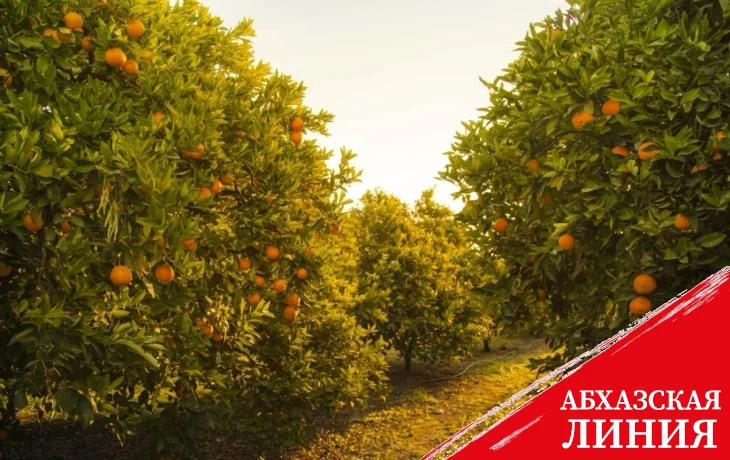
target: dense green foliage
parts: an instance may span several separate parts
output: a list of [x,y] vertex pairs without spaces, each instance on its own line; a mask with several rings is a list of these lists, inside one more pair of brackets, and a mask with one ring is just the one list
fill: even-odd
[[[485,255],[505,263],[506,270],[500,282],[486,287],[501,307],[500,320],[531,325],[560,352],[543,365],[552,366],[605,339],[635,318],[629,311],[634,276],[645,272],[655,277],[659,289],[649,296],[654,308],[730,262],[730,250],[727,246],[730,162],[726,155],[730,142],[716,139],[720,131],[728,132],[730,81],[730,26],[727,2],[702,0],[590,0],[572,3],[570,8],[532,26],[526,38],[519,43],[520,55],[489,87],[491,103],[480,119],[465,124],[466,131],[458,135],[442,178],[457,184],[466,205],[459,217],[470,226]],[[570,252],[558,249],[558,238],[566,233],[575,237],[575,248]],[[678,212],[689,218],[691,229],[684,231],[673,226]],[[576,127],[572,117],[585,110],[594,120]],[[493,226],[500,216],[510,220],[505,234],[496,233]],[[620,113],[604,112],[603,104],[610,99],[620,102]],[[645,149],[643,160],[637,154],[644,142],[655,142],[660,150]],[[540,303],[532,293],[544,288],[548,299]],[[627,157],[611,153],[617,145],[628,149]],[[533,173],[526,165],[535,158],[540,166]]]
[[397,198],[380,191],[366,193],[361,200],[361,207],[354,211],[352,225],[356,239],[358,285],[361,298],[354,312],[363,326],[375,326],[378,338],[382,338],[403,357],[409,371],[413,358],[429,363],[464,357],[472,348],[475,341],[486,336],[489,319],[481,299],[471,291],[477,282],[473,271],[474,253],[461,229],[455,223],[449,209],[434,203],[431,191],[426,192],[412,210]]
[[[325,166],[332,153],[307,140],[300,144],[290,141],[290,125],[296,116],[305,120],[305,132],[325,133],[331,114],[313,112],[303,104],[304,86],[255,61],[249,39],[253,32],[250,20],[230,30],[193,0],[172,7],[167,0],[73,1],[37,0],[0,0],[0,65],[6,85],[0,91],[0,426],[17,437],[16,411],[29,406],[41,415],[55,409],[81,421],[108,427],[122,439],[146,427],[154,431],[152,452],[190,455],[194,447],[223,427],[265,433],[266,440],[296,439],[312,413],[338,409],[344,401],[360,399],[382,387],[384,363],[379,347],[364,342],[366,332],[342,308],[351,293],[339,291],[337,274],[328,268],[328,225],[341,219],[345,187],[359,176],[349,164],[352,154],[344,150],[338,171]],[[105,62],[105,51],[116,46],[139,64],[140,71],[114,69]],[[131,268],[131,284],[118,286],[109,281],[114,266]],[[64,14],[76,11],[83,19],[83,31],[64,28]],[[292,293],[301,297],[296,320],[282,313]],[[132,37],[125,27],[130,19],[140,20],[147,30],[142,37]],[[174,268],[174,280],[160,283],[154,273],[160,265]],[[279,248],[280,257],[267,257],[269,245]],[[240,259],[251,260],[250,270],[239,269]],[[272,290],[275,279],[286,282],[285,289]],[[260,302],[247,300],[254,292],[263,296]],[[262,287],[252,283],[257,275],[265,279]],[[296,276],[305,267],[308,277]]]

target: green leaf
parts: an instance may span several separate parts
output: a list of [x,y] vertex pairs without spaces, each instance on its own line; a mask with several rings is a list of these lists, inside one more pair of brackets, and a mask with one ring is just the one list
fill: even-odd
[[150,364],[155,367],[159,367],[159,362],[152,356],[148,353],[143,350],[140,346],[130,341],[126,340],[118,340],[116,343],[122,344],[128,347],[133,351],[145,359]]
[[31,334],[32,333],[37,330],[34,328],[29,328],[15,334],[11,339],[8,344],[8,347],[20,341]]
[[720,233],[714,233],[703,236],[699,241],[700,246],[706,248],[710,248],[714,247],[718,245],[724,241],[727,235]]
[[68,387],[64,387],[56,393],[56,400],[61,407],[61,408],[65,413],[69,414],[76,409],[77,403],[80,396],[77,390]]

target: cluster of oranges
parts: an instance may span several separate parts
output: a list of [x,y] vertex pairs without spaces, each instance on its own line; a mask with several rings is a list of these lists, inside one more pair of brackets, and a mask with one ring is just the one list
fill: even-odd
[[[72,33],[65,33],[64,29],[58,30],[50,28],[45,29],[43,33],[43,37],[52,37],[56,42],[66,44],[73,42],[73,33],[77,32],[84,33],[84,18],[79,14],[75,12],[68,12],[63,19],[64,25],[66,32],[71,31]],[[106,64],[116,69],[120,69],[126,74],[132,76],[139,74],[140,69],[138,62],[132,59],[129,59],[123,50],[117,47],[113,47],[106,50],[104,56]],[[126,28],[127,36],[131,39],[138,39],[145,35],[145,26],[139,19],[133,19],[128,22]],[[92,35],[84,35],[80,42],[81,48],[88,53],[93,52],[93,43],[96,38]],[[6,79],[5,84],[11,84],[12,78],[9,83]]]
[[[629,309],[632,314],[641,315],[647,313],[651,308],[651,302],[646,296],[652,293],[656,288],[656,281],[651,275],[641,274],[636,277],[633,285],[637,296],[630,302]],[[649,161],[661,152],[660,146],[656,142],[646,141],[639,146],[637,153],[642,162]],[[575,130],[582,130],[595,120],[591,112],[584,110],[573,115],[571,122]],[[603,104],[601,111],[603,115],[608,117],[618,115],[621,111],[621,101],[610,99]],[[571,234],[565,233],[558,239],[558,245],[562,251],[572,251],[575,245],[575,239]],[[675,215],[674,227],[681,231],[691,230],[692,226],[689,218],[681,213]],[[493,230],[499,234],[505,234],[510,224],[506,217],[499,217],[494,221]],[[525,163],[528,173],[536,173],[540,167],[540,163],[535,157]],[[628,147],[621,145],[617,145],[610,151],[617,156],[626,157],[630,154]],[[725,137],[721,130],[714,135],[711,147],[713,151],[717,152],[720,148],[717,142]],[[538,196],[537,200],[541,207],[549,202],[550,197],[548,193],[544,196]],[[692,168],[691,174],[707,169],[707,165],[699,165]],[[538,296],[542,301],[547,295],[541,287],[538,291]],[[716,152],[713,159],[718,160],[722,159],[722,154]],[[534,255],[530,257],[530,262],[534,264],[538,257]]]
[[303,139],[303,134],[302,132],[304,128],[304,122],[302,118],[297,116],[293,118],[290,125],[291,129],[290,139],[296,146],[300,145]]

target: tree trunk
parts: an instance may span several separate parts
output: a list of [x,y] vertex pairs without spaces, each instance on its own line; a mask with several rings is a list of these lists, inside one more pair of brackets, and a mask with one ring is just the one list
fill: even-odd
[[412,357],[411,357],[410,353],[408,353],[404,356],[405,362],[405,368],[406,372],[411,372]]
[[490,349],[490,338],[484,338],[483,341],[483,345],[484,347],[483,351],[488,353],[488,352],[492,351]]

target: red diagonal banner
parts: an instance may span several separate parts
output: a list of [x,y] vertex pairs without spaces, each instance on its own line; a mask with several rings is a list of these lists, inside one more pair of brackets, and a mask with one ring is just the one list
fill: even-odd
[[541,379],[466,427],[428,454],[423,459],[451,458],[459,460],[490,458],[528,459],[537,454],[546,459],[616,459],[617,453],[623,459],[730,459],[730,418],[728,414],[730,375],[728,371],[730,326],[730,267],[727,267],[689,291],[651,312],[614,337]]

